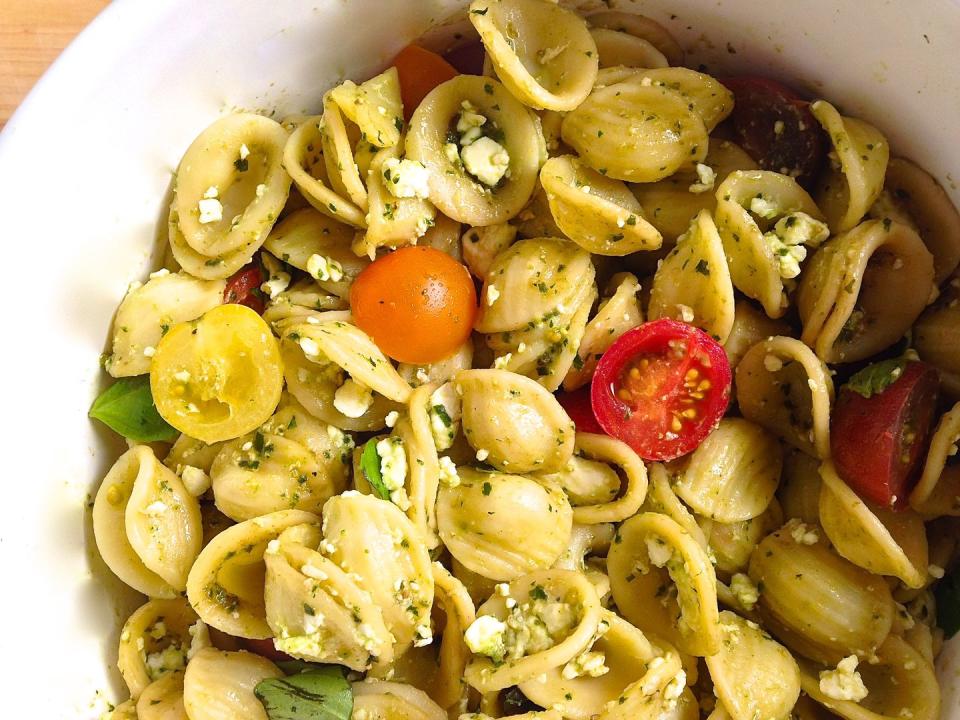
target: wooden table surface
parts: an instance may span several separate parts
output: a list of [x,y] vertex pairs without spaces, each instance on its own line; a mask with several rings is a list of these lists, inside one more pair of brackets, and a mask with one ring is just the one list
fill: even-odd
[[0,0],[0,129],[3,126],[40,76],[73,38],[108,4],[109,0]]

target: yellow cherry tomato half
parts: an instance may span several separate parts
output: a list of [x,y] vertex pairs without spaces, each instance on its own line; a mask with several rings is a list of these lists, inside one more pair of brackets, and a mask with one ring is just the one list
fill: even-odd
[[191,437],[210,443],[236,438],[257,428],[271,417],[281,398],[283,375],[278,343],[266,322],[252,309],[238,304],[227,304],[211,309],[199,319],[173,326],[161,340],[153,358],[150,376],[152,393],[158,412],[173,427]]

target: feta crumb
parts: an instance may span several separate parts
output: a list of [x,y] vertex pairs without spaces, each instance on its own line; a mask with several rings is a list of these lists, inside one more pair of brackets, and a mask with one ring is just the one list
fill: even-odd
[[389,437],[378,441],[375,447],[380,460],[380,466],[381,476],[385,486],[390,492],[390,498],[402,511],[408,509],[410,505],[404,486],[407,470],[407,460],[403,441],[397,437]]
[[505,176],[509,168],[510,158],[506,149],[492,138],[482,136],[463,148],[460,155],[465,168],[472,175],[485,185],[493,187]]
[[206,199],[218,198],[219,194],[218,187],[216,186],[210,186],[204,193],[202,197]]
[[199,619],[187,629],[191,639],[190,645],[187,652],[186,659],[189,661],[201,650],[212,645],[210,638],[208,626],[203,621]]
[[945,576],[945,571],[942,567],[932,564],[928,566],[928,574],[935,579],[941,579]]
[[764,234],[763,238],[777,260],[781,277],[785,279],[795,278],[800,272],[800,263],[807,257],[807,248],[816,249],[829,235],[829,229],[827,225],[802,212],[794,212],[783,217],[777,222],[772,231]]
[[146,346],[143,350],[143,355],[147,357],[153,357],[156,352],[156,348],[152,346]]
[[759,591],[757,587],[748,576],[742,573],[737,573],[732,576],[730,586],[731,591],[737,600],[743,608],[749,611],[754,608],[759,599]]
[[300,337],[298,343],[301,349],[306,356],[318,357],[320,353],[319,345],[315,341],[310,338],[304,337]]
[[258,200],[263,197],[265,193],[267,188],[265,184],[257,184],[255,191],[255,195]]
[[798,521],[790,530],[791,537],[796,543],[809,546],[816,544],[819,540],[819,535],[816,529],[810,527],[804,523]]
[[388,413],[385,418],[385,423],[388,428],[394,428],[399,418],[399,412],[394,410]]
[[476,451],[476,459],[481,462],[485,461],[489,456],[489,451],[482,448]]
[[421,162],[406,159],[388,158],[382,165],[382,174],[385,186],[394,197],[401,198],[427,198],[429,194],[429,171]]
[[783,369],[783,361],[777,356],[772,354],[768,354],[764,357],[763,364],[765,369],[770,372],[777,372]]
[[509,352],[504,355],[496,357],[493,365],[494,369],[498,369],[502,370],[506,368],[512,359],[512,353]]
[[328,579],[328,574],[315,566],[308,562],[301,567],[301,573],[305,576],[316,580],[323,581]]
[[483,615],[475,619],[466,630],[464,634],[464,641],[468,648],[475,654],[488,656],[496,660],[502,659],[505,653],[504,637],[507,629],[507,625],[491,615]]
[[190,372],[187,370],[183,370],[176,372],[173,376],[176,381],[185,384],[190,382],[191,376]]
[[265,550],[265,554],[274,555],[279,554],[280,548],[280,543],[278,539],[271,539],[267,544]]
[[499,291],[495,285],[492,284],[487,287],[486,297],[488,306],[493,306],[495,302],[499,299],[500,295]]
[[605,656],[603,652],[595,651],[586,651],[576,657],[565,665],[562,671],[562,677],[567,680],[572,680],[582,676],[599,677],[609,672],[609,668],[605,664]]
[[144,514],[152,516],[156,516],[162,514],[170,508],[164,502],[157,500],[145,507],[143,511]]
[[769,219],[776,217],[779,213],[779,208],[774,202],[765,198],[762,194],[759,194],[751,199],[749,209],[752,213],[762,218]]
[[239,156],[240,160],[244,160],[248,158],[250,153],[248,146],[245,143],[240,145],[239,152]]
[[165,268],[162,268],[158,270],[150,273],[149,279],[156,279],[164,277],[171,274],[169,270]]
[[345,416],[351,418],[358,418],[363,416],[373,403],[372,389],[349,377],[335,392],[333,402],[334,407]]
[[646,537],[646,545],[647,553],[651,563],[658,567],[664,567],[669,561],[673,554],[672,548],[661,538],[654,536]]
[[458,424],[462,411],[462,402],[451,383],[446,383],[438,388],[431,394],[429,402],[429,413],[431,433],[436,447],[438,451],[443,451],[448,449],[452,446],[458,431]]
[[201,469],[190,465],[185,465],[181,472],[181,479],[188,492],[194,497],[198,497],[204,494],[211,486],[211,479],[209,475]]
[[838,700],[850,700],[856,702],[863,700],[869,694],[857,669],[859,661],[856,655],[850,655],[839,662],[835,670],[820,671],[819,676],[819,683],[820,691],[828,697]]
[[457,132],[461,133],[460,142],[461,146],[467,146],[478,140],[482,135],[482,126],[486,124],[487,118],[478,112],[476,107],[466,99],[461,105],[462,109],[456,126]]
[[678,303],[676,306],[680,313],[681,318],[683,322],[690,323],[695,319],[695,314],[694,310],[690,307],[686,305]]
[[219,200],[214,197],[202,199],[198,202],[199,221],[202,225],[221,221],[223,217],[223,206]]
[[460,485],[460,478],[456,466],[448,456],[439,457],[439,480],[441,485],[452,488],[456,487]]
[[315,279],[321,281],[325,281],[339,282],[343,279],[344,275],[342,264],[330,257],[317,254],[312,254],[308,259],[306,268],[308,273]]
[[702,163],[696,163],[696,170],[698,178],[698,182],[691,184],[688,189],[692,193],[697,194],[707,192],[713,189],[716,179],[716,173],[714,169],[707,165]]

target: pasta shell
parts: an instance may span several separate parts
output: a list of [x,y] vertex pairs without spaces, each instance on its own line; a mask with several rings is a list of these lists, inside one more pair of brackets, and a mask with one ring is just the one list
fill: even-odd
[[[400,419],[395,426],[394,435],[402,440],[407,459],[408,474],[407,493],[411,504],[408,515],[418,529],[430,549],[438,546],[436,506],[439,484],[440,469],[438,451],[432,427],[432,412],[431,399],[438,386],[432,382],[413,390],[408,405],[408,417]],[[456,433],[455,419],[446,414],[451,423],[450,433]],[[445,404],[443,412],[447,413]]]
[[734,317],[730,332],[723,344],[731,368],[735,369],[748,350],[754,345],[770,337],[778,335],[789,335],[790,329],[786,322],[769,318],[749,301],[745,299],[736,300],[734,308]]
[[366,224],[363,210],[337,191],[331,188],[331,181],[326,170],[325,153],[321,127],[323,118],[319,115],[307,119],[294,130],[285,144],[283,152],[283,164],[302,196],[318,211],[332,218],[358,228],[364,228]]
[[720,640],[715,573],[704,549],[691,534],[668,516],[657,513],[645,512],[624,522],[620,527],[609,552],[607,564],[614,599],[621,614],[640,629],[656,633],[688,654],[702,656],[711,655],[718,651]]
[[659,68],[669,66],[666,58],[654,45],[648,41],[625,32],[603,28],[592,28],[590,33],[597,47],[600,68],[621,66],[651,68]]
[[710,76],[684,67],[672,67],[648,65],[622,76],[622,80],[670,90],[679,94],[700,117],[709,133],[732,112],[734,101],[733,94],[719,82]]
[[351,684],[354,698],[352,720],[447,720],[447,714],[422,691],[412,686],[400,683],[369,679]]
[[140,445],[132,448],[118,459],[102,482],[94,502],[93,527],[98,550],[108,567],[129,586],[154,598],[172,598],[185,588],[186,575],[201,549],[201,519],[197,500],[185,490],[180,478],[158,461],[148,446]]
[[763,513],[757,517],[738,522],[724,523],[705,518],[698,517],[697,521],[705,536],[715,564],[717,572],[729,577],[746,569],[753,550],[762,538],[783,524],[784,514],[777,500],[773,499]]
[[694,451],[679,481],[674,487],[675,493],[700,515],[725,523],[742,521],[757,517],[765,511],[773,497],[779,481],[782,467],[782,455],[778,441],[759,426],[739,418],[724,418],[711,434]]
[[639,251],[658,249],[663,241],[660,233],[646,221],[639,203],[623,182],[611,179],[580,163],[576,157],[565,155],[549,159],[540,170],[540,177],[554,220],[565,235],[589,252],[602,255],[621,256]]
[[328,501],[323,512],[323,529],[328,556],[347,573],[357,578],[357,583],[371,595],[373,601],[381,610],[386,628],[394,639],[394,653],[399,656],[414,643],[431,638],[430,617],[434,593],[431,563],[424,539],[419,531],[393,503],[352,491],[337,496]]
[[319,124],[321,145],[323,150],[323,158],[326,168],[326,173],[332,187],[341,195],[350,199],[352,203],[362,211],[367,211],[369,197],[354,156],[353,149],[359,137],[359,130],[352,126],[348,127],[342,111],[330,91],[323,97],[323,115]]
[[532,0],[474,0],[470,7],[469,19],[479,34],[496,73],[513,95],[532,108],[562,111],[573,110],[586,98],[592,87],[598,68],[597,47],[583,19],[572,11],[553,4],[546,4]]
[[451,380],[458,371],[471,368],[473,361],[474,349],[472,341],[469,339],[448,357],[442,360],[424,365],[416,365],[408,363],[401,363],[396,367],[399,373],[413,388],[428,383],[434,383],[441,385]]
[[750,579],[761,589],[758,608],[766,628],[793,651],[817,660],[834,663],[851,654],[868,657],[878,648],[890,632],[894,613],[893,599],[884,580],[848,562],[830,549],[816,528],[792,521],[766,538],[754,549],[749,568]]
[[788,717],[800,694],[800,672],[797,663],[786,649],[775,641],[755,624],[729,611],[722,611],[720,615],[721,642],[719,653],[705,658],[716,695],[733,720],[751,720],[756,717],[771,718]]
[[608,177],[635,182],[654,182],[667,177],[683,167],[704,160],[708,147],[707,131],[701,118],[681,95],[668,89],[627,80],[596,90],[565,118],[561,128],[563,140],[578,153],[586,164]]
[[573,509],[574,522],[584,524],[591,524],[621,521],[635,514],[643,503],[647,493],[647,475],[645,466],[633,449],[620,440],[601,434],[594,434],[578,432],[575,439],[575,452],[590,459],[601,461],[617,469],[623,478],[617,490],[615,498],[607,502],[579,505]]
[[744,417],[772,432],[791,445],[811,455],[824,459],[830,456],[829,418],[834,396],[833,382],[825,365],[811,350],[798,340],[787,337],[772,337],[752,347],[745,355],[736,369],[735,382],[738,404]]
[[649,492],[642,508],[643,511],[666,515],[682,527],[696,542],[705,552],[709,550],[707,539],[696,518],[677,496],[671,483],[676,481],[676,477],[671,477],[672,473],[663,464],[655,463],[650,465],[649,475],[650,479]]
[[466,370],[458,373],[454,379],[458,392],[462,393],[462,424],[467,440],[474,449],[485,454],[486,461],[495,467],[508,472],[553,471],[564,467],[572,456],[574,444],[574,425],[555,397],[534,381],[516,374],[499,370]]
[[[588,294],[595,274],[589,254],[571,242],[554,238],[535,238],[516,242],[497,256],[486,277],[481,295],[481,309],[474,328],[480,333],[501,333],[522,329],[533,323],[541,322],[555,314],[561,314],[560,305],[569,311],[578,306]],[[488,299],[492,296],[497,298],[492,302]]]
[[314,662],[334,662],[358,671],[369,669],[375,663],[382,666],[394,660],[393,641],[384,623],[382,611],[373,601],[371,596],[350,574],[314,548],[321,541],[317,527],[295,526],[280,535],[277,541],[264,555],[266,570],[264,595],[266,619],[274,636],[274,644],[278,649],[295,657]]
[[149,685],[143,692],[137,702],[135,717],[139,720],[189,720],[184,707],[183,691],[184,685],[184,672],[175,672],[164,676]]
[[[429,186],[431,202],[445,215],[459,222],[475,226],[485,226],[504,222],[518,213],[532,196],[541,162],[542,137],[533,114],[522,105],[497,80],[476,76],[460,75],[438,86],[425,97],[412,116],[405,146],[407,158],[421,162],[430,170]],[[464,170],[463,166],[447,157],[445,150],[449,126],[454,125],[465,101],[473,105],[487,120],[485,127],[503,131],[502,144],[509,157],[509,168],[505,180],[498,184],[495,193]]]
[[654,277],[648,308],[648,316],[651,320],[663,317],[670,317],[694,324],[721,343],[725,342],[731,331],[734,320],[734,292],[723,246],[712,217],[708,211],[701,211],[693,221],[686,234],[678,238],[676,245],[663,260]]
[[657,663],[655,658],[645,674],[625,689],[616,702],[609,703],[597,717],[601,720],[696,720],[699,716],[699,705],[692,691],[686,687],[686,673],[679,665],[680,661],[675,652],[667,655],[663,663]]
[[954,464],[947,465],[957,452],[957,447],[960,442],[960,402],[942,416],[933,432],[920,480],[911,492],[909,499],[911,508],[925,515],[960,515],[960,472]]
[[[490,615],[507,624],[508,629],[515,625],[515,638],[508,634],[506,639],[508,659],[495,666],[490,658],[474,655],[464,674],[465,681],[481,692],[491,692],[525,682],[552,668],[564,665],[585,650],[595,637],[603,612],[595,589],[582,573],[564,570],[542,570],[511,581],[505,596],[497,593],[477,609],[477,618]],[[523,627],[527,621],[523,618],[537,618],[545,633],[538,643],[528,642]],[[507,598],[515,601],[512,610],[507,607]]]
[[681,46],[666,28],[649,17],[636,13],[610,10],[593,13],[587,16],[587,22],[591,27],[607,28],[627,33],[647,41],[666,57],[671,66],[684,65],[684,52]]
[[[288,135],[280,124],[268,118],[249,113],[237,113],[217,120],[198,136],[184,154],[177,172],[174,202],[180,230],[187,245],[196,252],[207,257],[243,252],[249,257],[261,245],[287,200],[291,179],[282,166],[282,154]],[[240,161],[241,146],[248,147],[249,156]],[[217,212],[204,212],[206,204],[213,205]]]
[[832,168],[822,176],[816,191],[817,204],[822,208],[832,231],[837,233],[850,230],[859,223],[882,191],[889,157],[889,146],[885,138],[876,128],[861,120],[840,115],[834,106],[824,100],[816,100],[809,109],[829,136],[838,167]]
[[872,356],[898,341],[921,314],[933,290],[933,259],[917,234],[906,226],[886,220],[868,221],[826,243],[812,258],[798,289],[797,302],[803,327],[802,340],[813,348],[825,362],[853,362]]
[[[548,568],[555,563],[567,546],[574,517],[570,505],[560,488],[547,480],[540,482],[524,476],[481,471],[459,467],[460,485],[441,488],[437,502],[437,517],[440,536],[445,546],[462,565],[481,576],[499,581],[511,580],[535,570]],[[515,540],[522,535],[527,539],[519,545]]]
[[439,653],[437,675],[428,692],[433,700],[444,709],[451,708],[466,700],[467,688],[462,680],[464,671],[471,655],[463,639],[463,634],[476,617],[474,604],[464,585],[441,564],[435,561],[432,565],[436,600],[443,609],[446,621],[444,627]]
[[515,241],[517,234],[517,228],[513,225],[504,223],[482,227],[470,228],[463,235],[461,242],[464,262],[474,276],[482,281],[486,279],[488,273],[496,257],[505,250]]
[[909,587],[920,588],[926,584],[928,561],[928,550],[926,532],[922,517],[913,510],[898,511],[867,504],[841,480],[830,461],[821,465],[820,472],[823,481],[819,503],[820,522],[838,554],[877,575],[891,575],[897,577]]
[[[769,317],[779,319],[786,311],[788,304],[778,259],[771,244],[765,241],[764,233],[750,209],[757,199],[768,202],[775,213],[773,218],[758,220],[773,227],[773,220],[799,211],[817,220],[822,220],[823,216],[811,197],[792,177],[769,171],[732,171],[716,190],[716,223],[729,263],[730,273],[734,286],[746,295],[760,302]],[[805,277],[810,270],[804,270]]]
[[788,450],[784,456],[783,475],[778,491],[778,497],[783,507],[784,518],[796,518],[806,523],[819,524],[819,502],[822,482],[819,473],[820,463],[817,458],[797,450]]
[[934,365],[939,369],[941,377],[941,388],[953,399],[960,399],[960,359],[956,350],[960,342],[960,282],[956,278],[935,303],[929,306],[917,320],[913,327],[913,344],[921,359]]
[[198,652],[188,665],[183,681],[183,699],[185,708],[190,720],[232,720],[239,718],[254,720],[269,720],[264,707],[254,693],[255,686],[265,679],[283,677],[283,673],[270,661],[258,655],[242,651],[236,652],[224,652],[211,647]]
[[203,549],[191,569],[187,582],[187,595],[191,605],[205,623],[226,633],[239,637],[262,639],[272,637],[273,632],[266,622],[263,596],[265,567],[263,557],[269,541],[274,540],[287,528],[297,525],[319,523],[317,516],[301,510],[284,510],[248,520],[228,528],[212,539]]

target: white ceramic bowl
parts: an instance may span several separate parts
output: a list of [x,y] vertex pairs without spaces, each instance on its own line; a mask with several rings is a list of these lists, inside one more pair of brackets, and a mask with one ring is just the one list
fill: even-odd
[[[8,498],[0,506],[0,567],[4,583],[0,640],[5,716],[71,720],[99,718],[106,699],[124,696],[114,668],[117,629],[134,598],[117,603],[118,584],[95,556],[86,505],[100,478],[119,452],[119,446],[86,419],[87,408],[103,382],[98,366],[111,316],[130,279],[141,278],[149,266],[156,223],[163,213],[170,174],[196,132],[231,108],[277,110],[279,114],[318,109],[321,92],[346,76],[359,80],[372,74],[410,40],[466,4],[466,0],[115,0],[48,72],[0,136],[0,227],[7,252],[2,382],[4,459],[2,484]],[[888,135],[895,152],[912,157],[936,176],[959,205],[960,193],[952,173],[960,167],[957,119],[960,115],[960,85],[950,81],[960,29],[960,5],[950,0],[798,2],[794,0],[648,0],[637,7],[666,25],[710,70],[731,69],[777,76],[832,99],[850,114],[867,117]],[[960,720],[960,643],[954,640],[942,657],[945,719]]]

